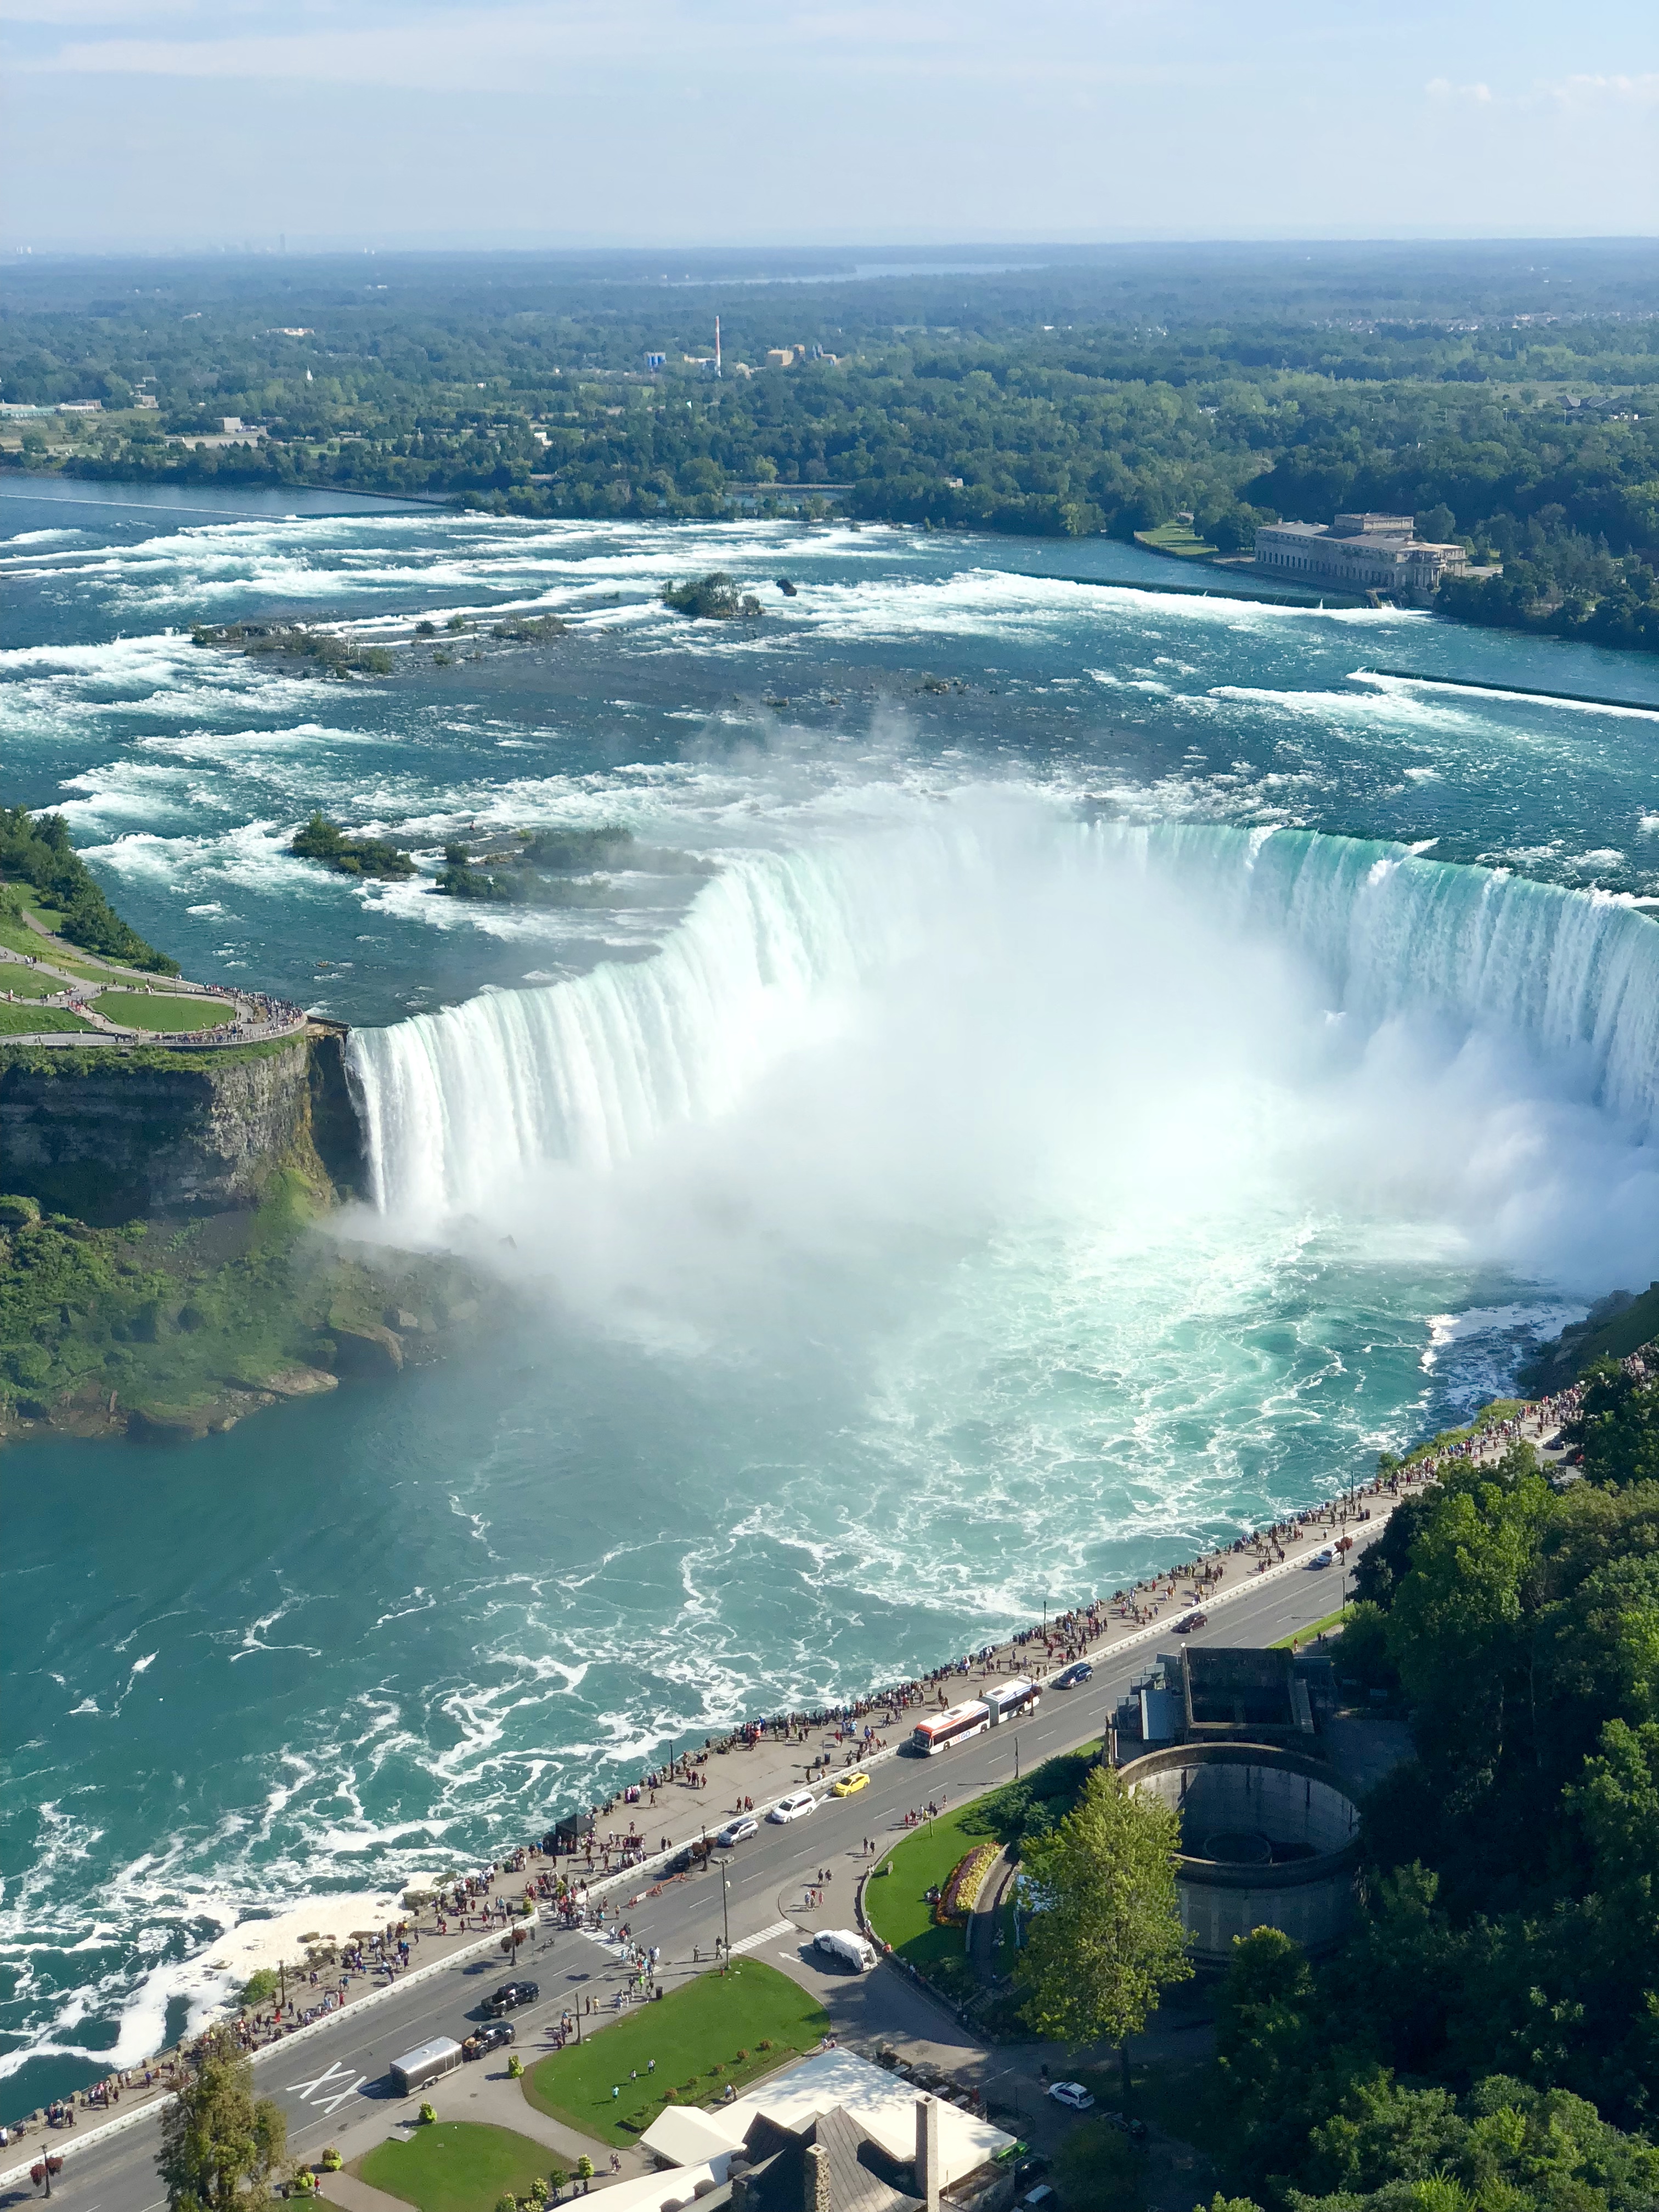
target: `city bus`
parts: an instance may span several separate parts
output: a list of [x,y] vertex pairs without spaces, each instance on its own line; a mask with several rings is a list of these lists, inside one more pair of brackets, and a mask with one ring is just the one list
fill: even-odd
[[915,1725],[909,1742],[913,1753],[932,1756],[987,1730],[992,1723],[989,1708],[983,1700],[975,1700],[952,1706]]
[[1024,1678],[1013,1678],[992,1686],[985,1693],[984,1702],[988,1710],[992,1726],[1036,1711],[1042,1693],[1034,1681]]

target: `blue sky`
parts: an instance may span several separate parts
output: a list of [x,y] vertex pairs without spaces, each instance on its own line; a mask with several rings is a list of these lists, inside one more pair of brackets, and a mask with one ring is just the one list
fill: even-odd
[[1659,234],[1659,7],[1646,0],[0,0],[6,46],[3,241],[15,247],[289,246],[881,243],[983,240]]

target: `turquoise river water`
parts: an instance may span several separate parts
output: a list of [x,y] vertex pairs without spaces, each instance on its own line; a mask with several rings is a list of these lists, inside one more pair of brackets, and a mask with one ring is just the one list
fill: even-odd
[[[141,2056],[222,1993],[204,1960],[237,1918],[468,1862],[738,1716],[836,1698],[1344,1486],[1392,1447],[1502,1387],[1524,1348],[1605,1291],[1658,1273],[1659,686],[1646,660],[1460,629],[1420,616],[1159,595],[1171,566],[1133,549],[772,524],[611,526],[13,479],[0,499],[0,690],[9,799],[59,807],[124,913],[196,975],[263,985],[348,1019],[374,1171],[374,1234],[467,1250],[514,1286],[515,1325],[471,1360],[276,1413],[178,1452],[41,1443],[7,1455],[3,1513],[4,1798],[0,1803],[0,2112]],[[495,830],[616,823],[636,843],[582,904],[539,914],[458,905],[429,888],[446,839]],[[392,679],[343,685],[191,644],[192,621],[323,615],[372,638],[459,613],[474,623],[447,666],[402,643]],[[392,887],[327,876],[283,849],[311,806],[414,840],[423,872]],[[764,597],[758,626],[688,625],[658,604],[663,581],[718,565]],[[486,636],[496,609],[563,613],[564,640],[512,648]],[[1629,699],[1596,708],[1504,696],[1515,684]],[[1493,686],[1474,691],[1367,676],[1379,664]]]

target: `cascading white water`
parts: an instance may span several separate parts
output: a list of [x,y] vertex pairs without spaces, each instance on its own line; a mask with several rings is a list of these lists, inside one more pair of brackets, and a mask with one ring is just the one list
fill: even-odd
[[792,853],[738,859],[702,892],[684,923],[653,957],[538,990],[486,994],[460,1007],[354,1036],[353,1053],[380,1210],[429,1222],[498,1208],[528,1174],[551,1163],[600,1171],[634,1157],[672,1125],[717,1119],[793,1048],[830,1037],[860,988],[949,933],[949,917],[992,896],[1010,866],[1088,878],[1156,878],[1240,933],[1291,947],[1316,970],[1334,1009],[1371,1027],[1406,1013],[1494,1030],[1553,1068],[1566,1092],[1617,1117],[1639,1143],[1659,1130],[1659,928],[1621,903],[1471,866],[1442,865],[1394,846],[1296,831],[1256,832],[1204,825],[1125,828],[1024,813],[988,837],[981,817],[935,811],[921,823]]

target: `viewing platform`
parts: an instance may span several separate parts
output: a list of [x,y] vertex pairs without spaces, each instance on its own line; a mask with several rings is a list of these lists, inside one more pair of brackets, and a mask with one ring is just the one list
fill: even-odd
[[[76,1049],[98,1046],[129,1049],[143,1045],[195,1051],[222,1050],[301,1034],[311,1024],[307,1009],[264,993],[246,993],[178,978],[163,978],[86,953],[46,930],[33,915],[22,917],[43,948],[38,955],[0,945],[0,1001],[9,1006],[33,1006],[60,1017],[60,1022],[35,1030],[5,1029],[0,1043]],[[19,994],[11,975],[50,979],[61,988]],[[112,1012],[98,1003],[101,999],[115,1002]],[[164,1026],[170,1017],[179,1026]]]

